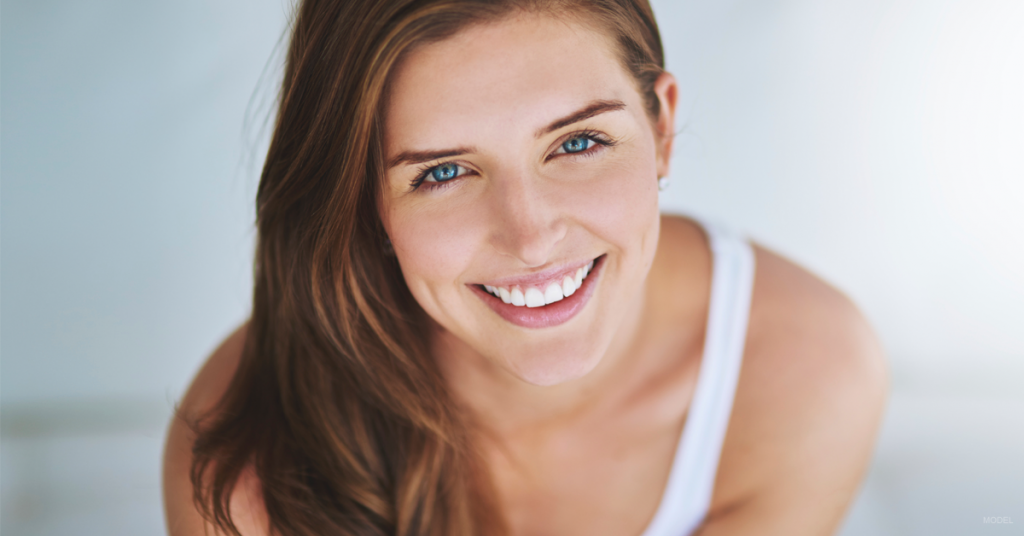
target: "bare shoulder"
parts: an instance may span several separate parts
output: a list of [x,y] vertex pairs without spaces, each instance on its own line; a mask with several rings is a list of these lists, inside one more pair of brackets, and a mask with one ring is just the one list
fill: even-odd
[[[214,408],[228,387],[238,365],[246,337],[247,325],[243,325],[228,337],[207,360],[194,379],[178,408],[178,413],[171,421],[164,450],[163,471],[163,493],[166,520],[169,536],[202,536],[218,534],[201,516],[193,501],[193,491],[190,475],[192,457],[191,453],[195,435],[187,420],[206,414]],[[231,511],[235,524],[244,536],[269,534],[260,496],[258,480],[251,471],[247,471],[240,480],[232,496]]]
[[888,390],[888,375],[882,351],[867,321],[848,297],[795,264],[763,248],[755,247],[756,271],[746,347],[732,415],[720,463],[711,513],[702,535],[729,534],[757,525],[759,534],[813,535],[834,533],[856,492],[871,457]]

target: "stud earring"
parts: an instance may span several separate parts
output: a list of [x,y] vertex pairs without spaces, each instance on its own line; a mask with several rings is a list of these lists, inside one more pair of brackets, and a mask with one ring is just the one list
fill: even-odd
[[392,243],[389,237],[386,237],[383,244],[383,249],[385,254],[389,256],[394,256],[394,251]]
[[659,191],[663,191],[667,189],[670,183],[670,179],[667,177],[659,177],[658,180],[658,187]]

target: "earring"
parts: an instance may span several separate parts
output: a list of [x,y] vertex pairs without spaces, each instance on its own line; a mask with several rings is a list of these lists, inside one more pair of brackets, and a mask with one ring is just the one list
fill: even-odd
[[390,256],[394,256],[394,249],[389,237],[384,240],[383,246],[383,250],[386,255]]
[[663,191],[667,189],[670,183],[670,179],[667,177],[659,177],[658,180],[658,187],[659,191]]

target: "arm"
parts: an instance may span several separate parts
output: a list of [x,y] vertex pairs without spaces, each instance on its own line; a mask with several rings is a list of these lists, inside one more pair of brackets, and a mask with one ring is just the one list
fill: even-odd
[[761,249],[757,253],[758,270],[747,351],[718,478],[742,484],[722,487],[735,490],[730,497],[717,497],[699,536],[758,535],[814,536],[832,534],[837,530],[869,464],[885,402],[888,382],[884,359],[872,331],[856,308],[841,294],[786,261]]
[[[204,519],[193,502],[193,488],[190,479],[192,445],[195,439],[194,433],[177,414],[171,421],[164,452],[163,481],[164,506],[169,536],[202,536],[223,534]],[[200,415],[213,408],[227,388],[238,364],[244,343],[246,326],[242,326],[224,341],[201,369],[180,405],[178,413],[185,416]],[[243,536],[261,536],[270,535],[268,523],[261,499],[260,484],[257,478],[251,471],[246,471],[239,481],[231,498],[231,512],[233,520]]]

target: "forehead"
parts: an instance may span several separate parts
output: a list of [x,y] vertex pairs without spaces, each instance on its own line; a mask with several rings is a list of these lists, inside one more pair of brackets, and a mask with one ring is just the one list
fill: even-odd
[[445,40],[420,47],[409,54],[397,69],[392,80],[386,118],[386,130],[389,149],[397,145],[435,145],[437,140],[468,142],[463,135],[481,135],[481,129],[521,126],[533,128],[579,108],[580,104],[599,99],[619,99],[631,106],[639,97],[629,76],[621,66],[611,42],[605,35],[579,23],[543,15],[520,15],[492,23],[474,25]]

